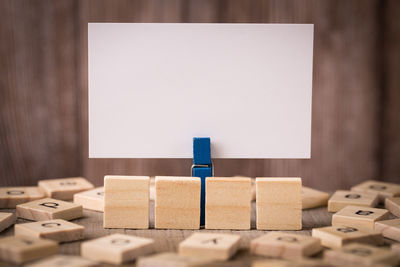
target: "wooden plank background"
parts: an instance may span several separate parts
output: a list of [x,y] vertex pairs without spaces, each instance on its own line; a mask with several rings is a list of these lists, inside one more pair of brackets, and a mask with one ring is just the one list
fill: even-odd
[[313,89],[312,136],[312,160],[231,160],[223,159],[215,160],[215,174],[221,176],[242,175],[253,176],[301,176],[306,185],[327,190],[346,188],[363,180],[372,178],[400,182],[400,56],[400,3],[395,0],[301,0],[249,1],[233,0],[229,1],[205,0],[142,0],[138,1],[118,0],[57,0],[0,0],[0,185],[33,185],[40,179],[81,175],[85,176],[97,185],[101,185],[104,174],[177,175],[189,175],[192,160],[154,159],[88,159],[87,116],[87,22],[197,22],[230,23],[315,23]]

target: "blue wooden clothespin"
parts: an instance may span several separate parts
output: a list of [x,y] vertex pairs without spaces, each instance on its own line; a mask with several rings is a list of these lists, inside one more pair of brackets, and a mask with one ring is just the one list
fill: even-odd
[[206,177],[210,177],[213,176],[213,171],[211,159],[211,154],[210,137],[193,137],[193,163],[191,172],[193,177],[201,177],[201,207],[200,226],[205,224],[205,182]]

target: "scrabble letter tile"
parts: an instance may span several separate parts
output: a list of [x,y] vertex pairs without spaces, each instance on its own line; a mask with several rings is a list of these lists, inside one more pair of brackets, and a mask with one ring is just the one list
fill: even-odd
[[205,228],[208,229],[237,229],[246,230],[250,229],[251,201],[251,179],[242,177],[243,178],[235,177],[228,178],[216,177],[210,177],[206,179],[206,205]]
[[94,186],[84,178],[80,177],[74,177],[72,178],[52,179],[46,180],[42,180],[38,182],[39,187],[46,195],[48,197],[61,200],[72,200],[74,194],[79,192],[88,190],[93,188]]
[[336,212],[349,205],[357,206],[370,207],[375,207],[378,203],[378,193],[360,192],[355,192],[343,190],[337,190],[331,197],[328,202],[328,212]]
[[179,254],[187,256],[194,256],[217,260],[227,260],[233,256],[236,252],[239,246],[240,239],[239,235],[226,234],[218,233],[193,233],[190,237],[183,241],[179,245]]
[[81,255],[86,258],[92,260],[115,264],[121,264],[130,261],[134,260],[140,256],[149,254],[154,251],[154,241],[151,239],[122,234],[115,234],[111,235],[88,241],[81,244]]
[[368,180],[358,185],[352,187],[351,189],[352,191],[361,192],[371,192],[378,193],[379,203],[383,204],[385,199],[386,198],[391,197],[400,196],[400,185],[392,183],[388,183],[379,181],[372,180]]
[[35,262],[30,264],[25,265],[25,267],[63,267],[61,266],[70,267],[91,267],[98,266],[98,263],[87,259],[82,258],[78,256],[66,255],[55,255]]
[[38,187],[2,187],[4,188],[0,188],[0,208],[14,208],[17,206],[16,205],[35,200],[44,198],[45,197],[44,193],[40,192]]
[[381,232],[384,237],[395,240],[400,242],[400,219],[390,219],[392,220],[387,220],[375,222],[375,230]]
[[106,176],[104,180],[105,189],[104,200],[104,228],[123,228],[146,229],[149,227],[149,191],[150,177],[146,176]]
[[384,242],[383,236],[380,232],[373,230],[361,228],[345,226],[327,226],[329,227],[316,228],[312,229],[312,236],[320,239],[323,246],[334,249],[335,248],[339,248],[349,243],[355,242],[376,245],[382,245]]
[[8,236],[0,239],[0,259],[4,261],[20,264],[28,261],[45,257],[58,253],[58,246],[57,242],[51,240],[39,239],[30,237],[18,236]]
[[84,238],[84,227],[80,225],[73,223],[60,219],[51,220],[19,224],[16,224],[14,228],[16,236],[29,236],[39,238],[51,239],[57,241],[62,242],[66,242],[71,241],[80,240]]
[[13,213],[1,212],[0,213],[0,232],[1,232],[9,227],[13,224],[14,224],[16,219]]
[[351,226],[359,228],[363,228],[374,229],[375,227],[375,222],[385,220],[389,216],[389,212],[384,209],[380,209],[357,206],[348,206],[333,214],[332,219],[332,225],[337,226]]
[[302,187],[301,178],[256,178],[256,192],[257,229],[266,230],[300,230],[302,227],[302,210],[301,189]]
[[22,204],[16,205],[16,216],[22,218],[37,221],[55,219],[59,219],[70,220],[82,217],[82,206],[72,203],[54,199],[48,198],[37,200]]
[[302,189],[302,209],[309,209],[319,207],[326,206],[329,198],[329,194],[328,193],[317,190],[307,187],[303,186]]
[[208,266],[212,261],[209,259],[202,257],[197,257],[180,255],[176,253],[166,252],[158,254],[152,256],[144,257],[139,258],[137,265],[139,267],[191,267]]
[[155,228],[162,229],[200,229],[200,200],[201,182],[200,178],[194,177],[166,177],[158,176],[155,180],[156,195],[155,200]]
[[104,187],[99,187],[94,189],[74,194],[74,200],[73,202],[80,205],[85,209],[86,209],[104,212]]
[[313,237],[302,235],[296,234],[292,234],[280,232],[270,232],[262,236],[251,241],[250,249],[252,254],[256,255],[260,255],[274,257],[280,257],[286,259],[298,259],[306,256],[310,256],[317,253],[322,250],[322,247],[319,239]]
[[400,197],[394,197],[392,198],[386,198],[385,201],[385,208],[391,212],[393,214],[398,217],[400,217]]

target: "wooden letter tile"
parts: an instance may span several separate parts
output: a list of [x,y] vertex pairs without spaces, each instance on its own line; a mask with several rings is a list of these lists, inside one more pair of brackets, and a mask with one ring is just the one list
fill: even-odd
[[0,239],[0,259],[4,261],[20,264],[28,261],[37,259],[49,256],[58,253],[58,246],[57,242],[51,240],[39,239],[30,237],[18,236],[8,236]]
[[250,249],[252,254],[256,255],[260,255],[274,257],[280,257],[286,259],[297,259],[315,254],[322,250],[322,247],[319,239],[312,237],[303,235],[286,233],[280,232],[270,232],[262,236],[251,241]]
[[379,181],[372,180],[368,180],[358,185],[352,187],[351,189],[352,191],[363,192],[369,192],[378,193],[379,197],[379,203],[383,204],[385,199],[386,198],[391,197],[400,196],[400,185],[392,183],[388,183]]
[[331,197],[328,202],[328,212],[336,212],[347,206],[351,205],[355,206],[372,207],[376,207],[378,203],[378,193],[360,192],[349,191],[341,190],[337,190]]
[[99,187],[94,189],[74,194],[74,203],[82,205],[83,208],[86,209],[104,212],[104,187]]
[[16,205],[35,200],[44,198],[45,197],[44,193],[40,192],[39,188],[37,187],[3,187],[1,188],[0,189],[0,208],[14,208],[17,206]]
[[155,180],[156,195],[155,200],[155,228],[162,229],[199,229],[200,225],[200,197],[201,183],[200,178],[194,177],[166,177],[158,176]]
[[321,191],[304,186],[302,188],[302,209],[309,209],[319,207],[326,206],[329,198],[329,194]]
[[72,200],[74,194],[79,192],[88,190],[93,188],[94,186],[84,178],[80,177],[71,177],[73,178],[52,179],[39,181],[38,185],[41,191],[43,191],[46,195],[48,197],[61,200]]
[[194,233],[188,238],[179,244],[179,254],[187,256],[203,257],[208,259],[221,260],[227,260],[233,256],[236,252],[239,246],[240,238],[242,238],[238,235],[217,233]]
[[92,260],[115,264],[120,264],[128,262],[134,260],[140,256],[149,254],[154,251],[154,241],[151,239],[122,234],[115,234],[111,235],[88,241],[81,244],[81,255],[86,258]]
[[392,198],[386,198],[385,201],[385,208],[391,212],[393,214],[398,217],[400,217],[400,197],[394,197]]
[[87,259],[82,258],[78,256],[66,255],[56,255],[40,260],[36,261],[33,263],[25,265],[25,267],[63,267],[61,266],[70,267],[91,267],[98,266],[98,263]]
[[51,239],[60,242],[66,242],[71,241],[80,240],[84,238],[84,227],[80,225],[73,223],[60,219],[51,220],[19,224],[16,224],[14,228],[16,236],[29,236],[39,238]]
[[400,242],[400,219],[390,219],[392,220],[387,220],[375,222],[375,230],[381,232],[384,237],[395,240],[399,242]]
[[149,187],[150,177],[146,176],[106,176],[104,180],[105,191],[104,196],[104,228],[123,228],[146,229],[149,227]]
[[197,257],[180,255],[176,253],[166,252],[158,254],[152,256],[144,257],[139,258],[137,265],[139,267],[193,267],[208,266],[212,261],[209,259],[202,257]]
[[373,208],[358,206],[347,206],[336,213],[332,217],[332,226],[348,226],[352,227],[374,229],[375,222],[381,220],[385,220],[389,216],[389,212],[385,209],[381,209]]
[[302,227],[302,208],[301,191],[302,185],[301,178],[256,178],[256,200],[257,222],[257,229],[264,230],[300,230]]
[[361,228],[345,226],[327,226],[329,227],[316,228],[312,229],[312,236],[320,239],[323,246],[334,249],[335,248],[339,248],[349,243],[355,242],[376,245],[382,245],[384,242],[383,236],[380,232],[373,230]]
[[243,177],[232,177],[228,178],[216,177],[210,177],[206,179],[206,203],[205,207],[206,211],[205,216],[205,229],[233,229],[246,230],[250,229],[251,201],[251,179]]
[[13,213],[1,212],[0,213],[0,232],[1,232],[9,227],[15,223],[16,218]]
[[17,217],[36,221],[56,219],[61,219],[70,220],[82,217],[82,206],[72,203],[54,199],[48,198],[37,200],[22,204],[16,205],[16,213]]

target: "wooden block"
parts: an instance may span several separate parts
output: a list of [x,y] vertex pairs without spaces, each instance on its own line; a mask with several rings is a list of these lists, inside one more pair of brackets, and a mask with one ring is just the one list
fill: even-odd
[[16,216],[22,218],[37,221],[55,219],[61,219],[70,220],[82,217],[82,206],[72,203],[54,199],[50,198],[46,198],[44,199],[37,200],[22,204],[16,205]]
[[80,177],[71,177],[73,178],[51,179],[38,181],[38,185],[41,191],[43,191],[46,195],[48,197],[61,200],[72,200],[74,194],[79,192],[88,190],[93,188],[94,186],[84,178]]
[[347,206],[336,213],[332,217],[332,226],[348,226],[352,227],[373,229],[376,221],[384,220],[389,217],[389,212],[385,209],[381,209],[365,207],[357,206]]
[[327,262],[332,263],[339,265],[346,266],[376,266],[379,264],[386,264],[395,265],[398,261],[396,253],[384,248],[380,248],[369,245],[357,243],[352,243],[342,247],[341,249],[335,250],[326,250],[324,253],[324,258]]
[[336,212],[347,206],[351,205],[355,206],[372,207],[376,207],[378,203],[378,193],[360,192],[349,191],[343,190],[337,190],[331,197],[328,202],[328,212]]
[[312,237],[303,235],[280,232],[270,232],[251,241],[250,248],[252,255],[258,255],[274,257],[280,257],[286,259],[298,259],[304,257],[313,255],[317,253],[322,250],[322,247],[319,239]]
[[155,188],[156,192],[155,203],[155,228],[162,229],[200,229],[200,202],[201,182],[200,178],[194,177],[167,177],[159,176],[155,178]]
[[386,198],[391,197],[400,196],[400,185],[397,184],[378,181],[372,180],[368,180],[351,188],[352,191],[361,192],[369,192],[378,193],[379,203],[383,204],[385,199]]
[[104,210],[104,187],[99,187],[94,189],[74,194],[73,201],[75,203],[81,205],[85,209],[93,210],[103,212]]
[[329,198],[329,194],[328,193],[317,190],[304,186],[302,186],[302,209],[309,209],[319,207],[326,206]]
[[384,241],[382,234],[379,232],[374,230],[354,227],[344,226],[327,226],[329,227],[316,228],[312,229],[312,236],[321,240],[321,244],[326,247],[334,249],[335,248],[339,248],[349,243],[355,242],[376,245],[383,245]]
[[81,255],[86,258],[92,260],[115,264],[120,264],[128,262],[133,260],[139,257],[139,256],[146,255],[154,251],[154,241],[151,239],[122,234],[113,234],[96,239],[81,243]]
[[80,225],[73,223],[60,219],[54,219],[56,220],[51,220],[35,222],[19,224],[16,224],[14,228],[16,236],[29,236],[38,238],[42,238],[54,240],[60,242],[66,242],[71,241],[80,240],[84,238],[84,227]]
[[1,232],[9,227],[15,223],[16,219],[13,213],[1,212],[0,213],[0,232]]
[[149,228],[149,187],[150,177],[146,176],[106,176],[104,180],[105,191],[104,198],[104,228],[122,228],[145,229]]
[[20,264],[28,261],[37,259],[49,256],[58,253],[58,246],[57,242],[51,240],[39,239],[30,237],[18,236],[7,236],[9,237],[0,238],[0,259],[4,261]]
[[175,253],[167,252],[162,253],[147,257],[142,257],[138,259],[137,266],[140,267],[192,267],[207,266],[213,261],[203,257],[197,257],[181,255]]
[[257,229],[264,230],[300,230],[302,227],[302,210],[301,189],[302,185],[301,178],[256,178],[256,193]]
[[55,255],[35,262],[30,264],[25,265],[25,267],[63,267],[61,266],[70,267],[68,266],[75,267],[91,267],[98,266],[98,263],[78,256],[66,255]]
[[179,244],[179,255],[203,257],[208,259],[221,260],[227,260],[233,256],[236,252],[238,248],[241,237],[239,235],[216,233],[194,233],[188,238]]
[[395,240],[400,242],[400,219],[390,219],[392,220],[387,220],[375,222],[375,230],[381,232],[383,236],[390,239]]
[[4,187],[0,188],[0,208],[14,208],[17,206],[16,205],[35,200],[44,198],[45,197],[44,193],[40,192],[39,187]]
[[249,230],[250,228],[251,204],[251,179],[243,177],[208,177],[206,180],[206,185],[205,224],[205,229],[228,229]]
[[396,254],[400,255],[400,243],[396,243],[392,244],[391,248],[393,252],[398,253]]
[[392,198],[386,198],[385,201],[385,208],[391,212],[393,214],[398,217],[400,217],[400,197],[394,197]]

